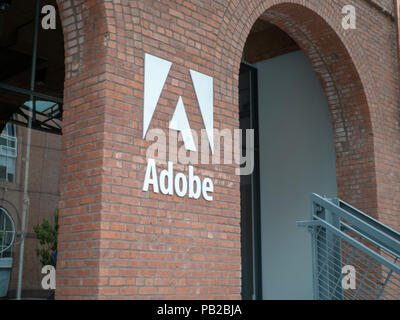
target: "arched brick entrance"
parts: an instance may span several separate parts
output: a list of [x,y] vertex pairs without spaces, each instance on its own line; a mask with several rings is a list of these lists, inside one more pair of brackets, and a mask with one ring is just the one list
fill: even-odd
[[[271,7],[264,11],[262,10],[269,5],[264,2],[264,6],[261,4],[252,11],[240,36],[238,48],[232,50],[233,65],[237,67],[243,52],[235,52],[243,47],[250,28],[257,18],[264,19],[276,25],[290,35],[307,55],[325,91],[333,122],[337,160],[337,177],[339,197],[374,215],[378,212],[377,205],[377,198],[373,131],[371,121],[370,111],[364,86],[355,63],[361,66],[365,63],[360,56],[351,56],[348,49],[339,37],[343,32],[334,30],[316,11],[328,10],[332,12],[336,7],[327,8],[317,5],[308,7],[295,3],[274,4],[278,1],[271,1]],[[230,39],[232,32],[225,32],[225,43],[235,43],[234,39]],[[370,84],[369,74],[366,73],[364,82]],[[340,15],[335,17],[336,22],[341,22]],[[239,7],[235,10],[245,10]],[[338,24],[336,28],[343,28]],[[352,40],[357,42],[357,38]]]
[[[261,17],[276,25],[289,34],[307,55],[325,89],[331,111],[336,138],[336,146],[339,196],[376,217],[396,229],[399,229],[399,200],[396,195],[399,191],[399,172],[395,167],[399,165],[395,155],[399,150],[398,138],[392,130],[398,130],[398,126],[388,118],[397,119],[399,114],[394,111],[398,107],[397,87],[397,73],[388,70],[396,67],[397,60],[395,42],[394,10],[388,11],[386,7],[377,15],[377,8],[368,3],[352,3],[360,14],[357,15],[357,31],[343,30],[341,9],[350,3],[338,1],[321,4],[320,1],[261,1],[246,3],[234,1],[225,9],[224,22],[220,26],[217,39],[224,44],[217,54],[218,58],[226,54],[226,64],[220,65],[217,73],[231,72],[229,65],[233,64],[238,68],[246,39],[254,22]],[[377,61],[385,61],[379,67]],[[381,46],[375,45],[378,38]],[[394,151],[388,153],[388,148]]]

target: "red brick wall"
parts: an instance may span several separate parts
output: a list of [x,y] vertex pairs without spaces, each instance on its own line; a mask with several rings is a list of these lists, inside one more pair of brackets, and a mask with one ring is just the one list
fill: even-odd
[[[364,0],[343,1],[297,0],[253,0],[213,1],[209,0],[155,1],[96,1],[59,0],[66,47],[66,72],[60,214],[59,260],[57,268],[57,298],[198,298],[221,299],[240,298],[241,284],[239,178],[234,175],[234,166],[198,165],[195,173],[212,177],[215,187],[214,202],[166,196],[141,191],[146,167],[145,156],[149,142],[142,140],[144,53],[150,53],[174,63],[150,127],[166,128],[174,110],[178,96],[182,95],[193,130],[203,128],[188,69],[193,69],[214,77],[214,125],[217,129],[238,127],[238,72],[245,40],[253,24],[261,15],[287,32],[307,54],[319,77],[327,95],[335,132],[339,196],[400,230],[400,117],[397,93],[397,63],[394,21],[391,17],[389,1],[379,1],[387,5],[386,15]],[[357,7],[357,30],[343,30],[341,26],[341,7],[350,3]]]

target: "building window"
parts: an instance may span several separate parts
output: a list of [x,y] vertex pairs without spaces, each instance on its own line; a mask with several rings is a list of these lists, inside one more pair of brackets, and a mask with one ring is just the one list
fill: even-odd
[[0,207],[0,258],[6,258],[11,257],[12,251],[12,246],[14,241],[15,233],[15,228],[13,220],[6,210],[4,208]]
[[0,136],[0,180],[4,181],[13,182],[15,181],[15,172],[17,153],[17,141],[15,125],[10,123],[7,123],[2,132]]

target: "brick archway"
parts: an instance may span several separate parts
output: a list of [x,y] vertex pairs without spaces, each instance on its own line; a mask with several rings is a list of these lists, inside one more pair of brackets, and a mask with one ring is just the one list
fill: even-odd
[[[236,44],[232,48],[231,55],[234,66],[238,68],[247,36],[254,22],[259,18],[274,24],[291,36],[303,51],[311,62],[325,92],[330,111],[333,124],[335,143],[337,174],[338,192],[339,197],[377,217],[378,208],[373,129],[370,111],[371,104],[367,98],[367,90],[373,89],[364,87],[364,83],[371,84],[368,73],[364,72],[364,81],[362,81],[355,63],[361,68],[365,63],[359,55],[353,59],[348,49],[332,26],[314,10],[330,12],[335,8],[339,10],[339,6],[328,8],[316,7],[314,3],[305,5],[302,1],[261,1],[248,9],[250,13],[246,22],[234,21],[236,16],[233,12],[232,24],[220,30],[220,35],[224,34],[224,42]],[[233,39],[236,35],[225,31],[238,22],[237,30],[242,30],[238,39]],[[241,10],[246,10],[239,5],[234,10],[241,13],[241,17],[245,16]],[[340,11],[338,11],[336,22],[340,23]],[[353,46],[358,40],[353,38]]]

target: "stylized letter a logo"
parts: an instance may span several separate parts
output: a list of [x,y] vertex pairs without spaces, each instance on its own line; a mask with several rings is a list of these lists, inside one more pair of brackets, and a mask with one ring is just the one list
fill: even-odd
[[[148,129],[170,70],[172,63],[168,61],[146,53],[145,56],[144,89],[143,133],[143,138],[145,138]],[[206,131],[212,153],[213,151],[213,135],[214,131],[213,122],[213,78],[191,69],[190,73]],[[178,100],[174,113],[169,125],[169,129],[180,131],[182,136],[186,150],[196,151],[196,147],[181,95]]]

